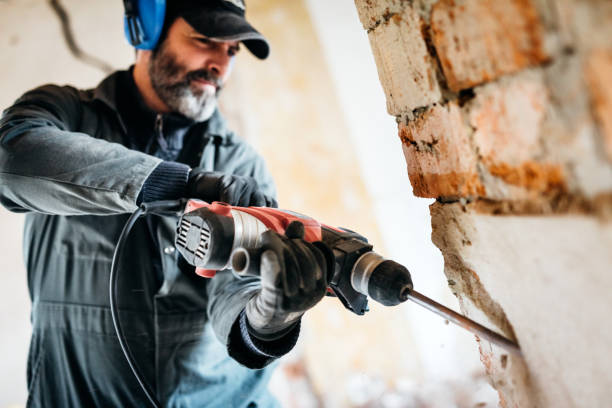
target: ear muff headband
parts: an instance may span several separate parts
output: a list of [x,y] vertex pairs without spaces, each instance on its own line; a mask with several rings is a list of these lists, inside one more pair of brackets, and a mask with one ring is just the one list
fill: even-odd
[[124,29],[125,35],[129,43],[136,48],[144,50],[151,50],[155,48],[162,32],[164,22],[166,7],[166,0],[124,0],[125,11],[124,20]]

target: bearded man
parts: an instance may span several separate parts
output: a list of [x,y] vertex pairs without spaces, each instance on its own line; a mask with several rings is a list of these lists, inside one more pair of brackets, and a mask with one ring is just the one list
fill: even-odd
[[[269,53],[268,41],[245,20],[242,0],[177,0],[168,2],[162,37],[153,50],[137,50],[135,66],[112,74],[92,90],[46,85],[28,92],[4,112],[0,124],[0,202],[11,211],[27,213],[24,235],[24,250],[32,308],[33,331],[27,369],[29,407],[143,407],[147,400],[123,356],[112,324],[108,294],[109,271],[115,243],[128,216],[140,203],[186,197],[245,206],[276,206],[274,183],[261,157],[227,127],[217,107],[217,96],[229,77],[234,57],[242,45],[263,60]],[[269,235],[277,251],[260,267],[280,269],[277,280],[239,279],[226,269],[210,280],[199,278],[173,247],[176,217],[146,216],[137,222],[126,244],[119,277],[119,309],[126,340],[160,406],[250,407],[277,405],[267,388],[272,362],[292,349],[299,335],[300,316],[324,296],[327,266],[318,250],[298,236]],[[288,297],[301,308],[287,310],[282,307]]]

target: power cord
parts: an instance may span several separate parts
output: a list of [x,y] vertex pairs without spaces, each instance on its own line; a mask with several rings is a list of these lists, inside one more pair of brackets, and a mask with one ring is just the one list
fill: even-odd
[[144,379],[144,376],[133,355],[127,343],[119,317],[119,313],[117,305],[118,301],[118,290],[117,281],[119,264],[122,258],[125,243],[129,234],[139,217],[147,214],[168,215],[175,215],[184,208],[185,200],[174,200],[172,201],[160,201],[148,203],[144,203],[135,211],[131,215],[124,226],[117,242],[113,256],[111,267],[109,282],[110,310],[115,331],[118,338],[121,349],[126,359],[131,370],[151,405],[157,408],[161,408],[161,404],[157,399],[154,392]]

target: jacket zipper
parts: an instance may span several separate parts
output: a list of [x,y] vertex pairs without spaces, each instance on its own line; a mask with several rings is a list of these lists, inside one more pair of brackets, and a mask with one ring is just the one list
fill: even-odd
[[163,136],[163,115],[160,113],[159,112],[156,116],[155,121],[155,130],[157,134],[158,138],[160,136]]
[[168,144],[164,137],[163,130],[163,114],[159,113],[156,115],[155,122],[155,131],[159,147],[164,151],[168,149]]

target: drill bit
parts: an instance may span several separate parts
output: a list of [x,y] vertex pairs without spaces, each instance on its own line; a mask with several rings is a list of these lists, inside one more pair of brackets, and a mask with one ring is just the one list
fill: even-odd
[[492,343],[497,345],[515,355],[522,356],[521,350],[516,343],[501,335],[458,313],[413,290],[405,290],[404,297],[437,314],[484,339]]

